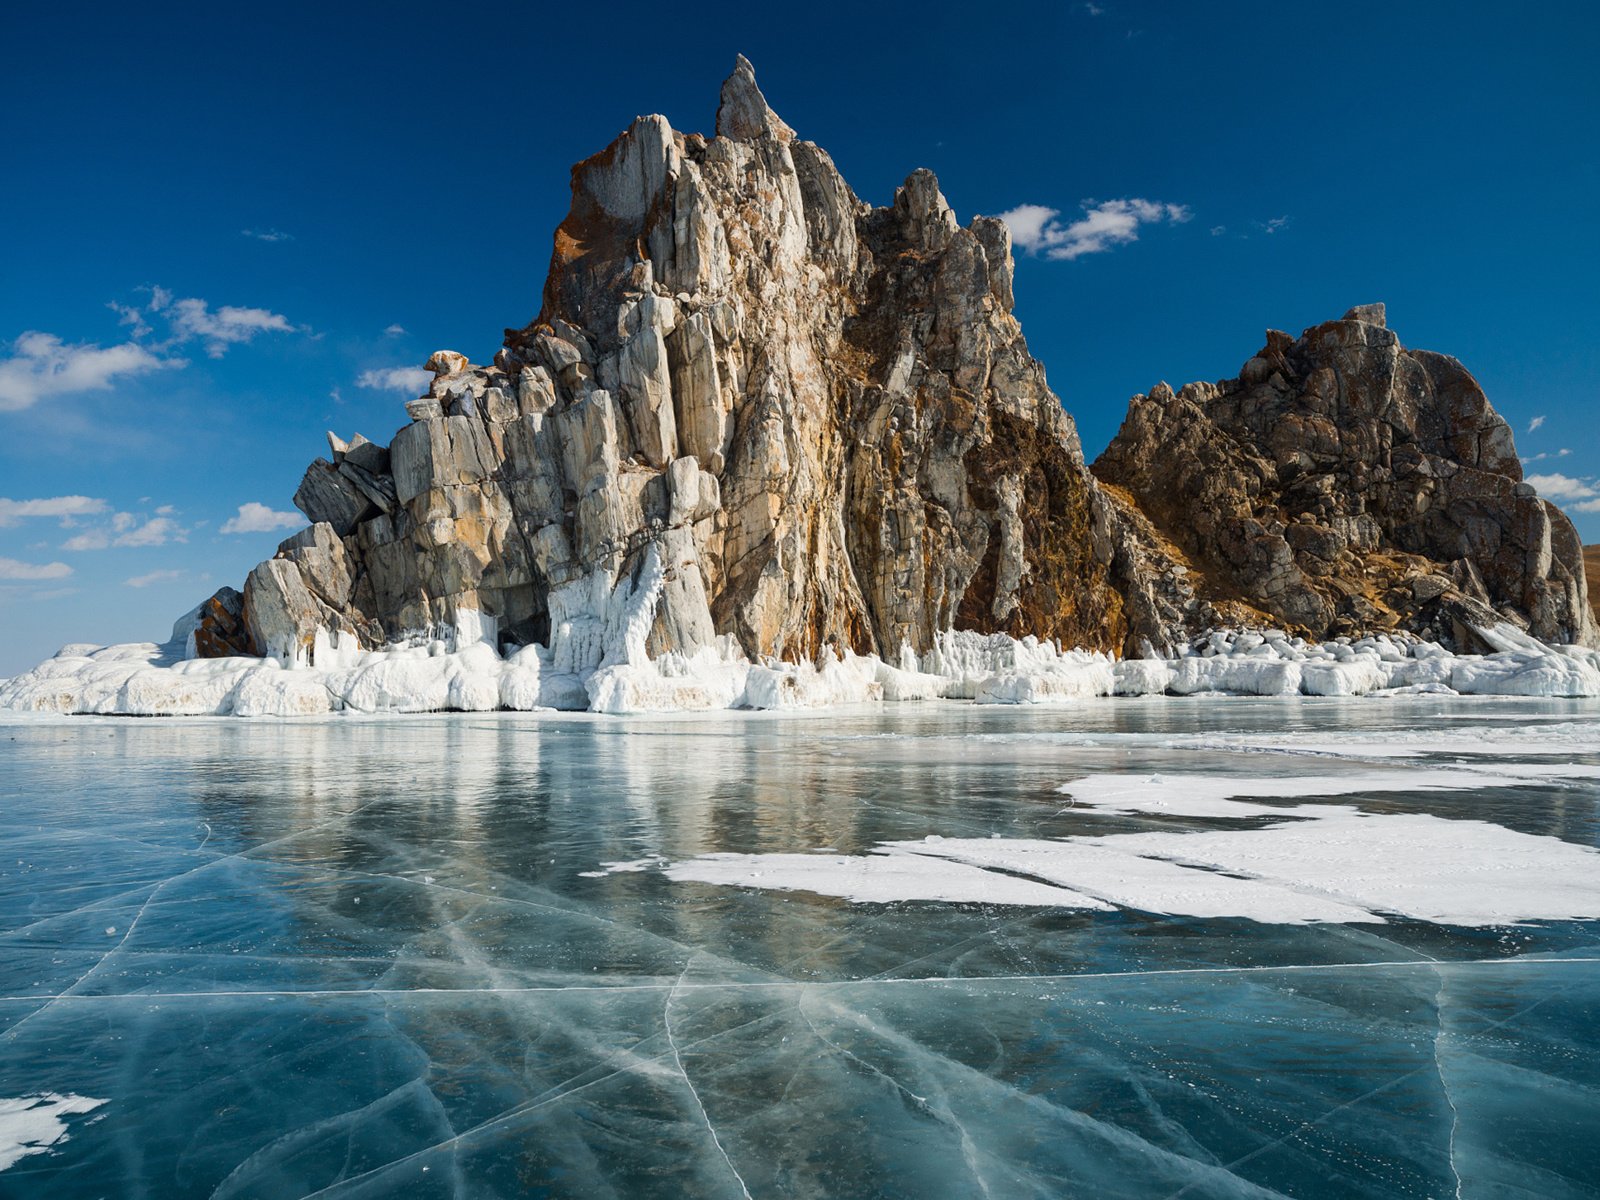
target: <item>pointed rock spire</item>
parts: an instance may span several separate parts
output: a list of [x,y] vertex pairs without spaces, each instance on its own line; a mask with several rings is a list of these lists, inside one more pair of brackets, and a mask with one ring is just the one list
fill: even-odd
[[794,140],[795,132],[771,110],[757,84],[753,66],[741,53],[737,57],[734,71],[722,84],[716,122],[716,135],[740,141],[749,141],[771,136],[784,143]]

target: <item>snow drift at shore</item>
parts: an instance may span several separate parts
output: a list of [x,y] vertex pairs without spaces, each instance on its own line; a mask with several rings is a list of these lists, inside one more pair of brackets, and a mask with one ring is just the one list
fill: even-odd
[[752,662],[726,636],[693,656],[645,657],[641,638],[620,638],[594,669],[575,670],[563,656],[539,645],[497,651],[491,630],[468,628],[375,651],[361,650],[336,635],[319,636],[312,666],[269,658],[193,658],[187,616],[166,644],[68,645],[53,658],[0,686],[0,710],[65,714],[299,716],[348,710],[365,713],[552,709],[616,714],[724,709],[804,709],[883,701],[966,699],[982,704],[1041,704],[1116,695],[1376,696],[1423,693],[1539,697],[1600,697],[1600,652],[1572,646],[1549,647],[1506,625],[1481,634],[1497,651],[1487,655],[1455,655],[1432,643],[1384,635],[1312,645],[1277,631],[1215,631],[1173,658],[1123,660],[1028,638],[947,631],[920,657],[906,646],[894,665],[874,657],[825,651],[819,663]]

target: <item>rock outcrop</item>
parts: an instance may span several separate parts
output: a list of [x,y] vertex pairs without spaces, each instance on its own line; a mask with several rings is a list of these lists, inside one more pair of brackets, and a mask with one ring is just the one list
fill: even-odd
[[1120,435],[1090,474],[1075,431],[1014,319],[1010,233],[996,218],[960,224],[928,171],[913,171],[887,208],[858,200],[828,156],[772,113],[743,58],[723,86],[714,137],[679,133],[661,116],[640,117],[605,150],[573,168],[571,211],[557,230],[539,318],[513,331],[487,366],[443,350],[427,362],[435,378],[389,446],[329,435],[330,456],[310,466],[293,499],[313,524],[250,574],[240,606],[219,595],[195,636],[200,653],[253,652],[325,668],[356,650],[447,635],[455,644],[540,645],[549,677],[585,678],[605,666],[713,651],[795,662],[851,651],[896,661],[904,646],[925,655],[945,630],[1030,635],[1093,651],[1164,655],[1217,625],[1279,625],[1315,638],[1393,628],[1465,644],[1477,629],[1506,620],[1550,641],[1590,642],[1594,635],[1572,525],[1522,483],[1508,428],[1455,360],[1400,348],[1377,305],[1292,338],[1276,332],[1236,380],[1136,397]]
[[580,672],[627,655],[689,654],[727,633],[752,657],[815,658],[828,648],[891,656],[951,628],[1034,635],[1095,649],[1121,649],[1132,634],[1163,641],[1204,620],[1183,588],[1139,581],[1144,555],[1157,555],[1087,473],[1074,427],[1031,355],[1012,311],[1012,259],[1007,226],[984,216],[960,226],[929,171],[914,171],[886,209],[860,202],[822,149],[801,139],[769,109],[744,59],[723,86],[715,136],[683,135],[658,116],[639,117],[608,149],[574,168],[572,211],[558,229],[540,315],[484,366],[445,351],[429,360],[436,379],[387,448],[330,437],[331,457],[312,464],[294,498],[314,524],[252,573],[245,590],[248,628],[263,653],[305,660],[321,632],[365,646],[465,625],[509,641],[548,645],[560,670]]
[[1590,601],[1597,623],[1600,623],[1600,545],[1591,545],[1583,549],[1583,560]]
[[1398,628],[1470,650],[1484,629],[1506,621],[1549,643],[1596,644],[1580,544],[1570,520],[1524,481],[1510,431],[1467,370],[1453,357],[1401,347],[1380,304],[1360,307],[1295,337],[1269,330],[1265,347],[1245,364],[1236,380],[1190,384],[1175,394],[1165,383],[1134,399],[1120,432],[1094,466],[1095,475],[1143,512],[1198,570],[1201,595],[1248,602],[1280,625],[1319,638]]

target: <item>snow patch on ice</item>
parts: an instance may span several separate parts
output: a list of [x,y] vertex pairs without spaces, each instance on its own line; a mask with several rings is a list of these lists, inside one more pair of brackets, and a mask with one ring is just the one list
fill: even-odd
[[[1255,777],[1230,774],[1180,773],[1156,774],[1099,774],[1062,784],[1056,790],[1075,802],[1109,813],[1147,813],[1209,818],[1226,818],[1285,814],[1285,806],[1250,803],[1251,798],[1289,799],[1316,796],[1340,796],[1530,786],[1555,778],[1600,778],[1600,767],[1571,764],[1527,764],[1502,772],[1471,770],[1362,770],[1323,775]],[[1294,815],[1317,817],[1354,810],[1334,806],[1294,807]]]
[[1110,905],[1070,889],[906,852],[890,846],[867,856],[804,854],[710,854],[665,867],[664,874],[675,880],[774,890],[802,890],[862,903],[883,903],[909,900],[1108,910]]
[[1477,927],[1550,920],[1600,920],[1600,851],[1475,820],[1449,820],[1427,814],[1365,814],[1346,807],[1293,811],[1319,819],[1287,821],[1251,830],[1125,834],[1060,839],[940,838],[884,843],[867,855],[715,853],[664,866],[669,879],[749,888],[803,891],[863,903],[934,901],[1102,909],[1114,907],[1200,918],[1240,918],[1266,923],[1384,923],[1387,914],[1444,925]]
[[26,1157],[47,1152],[69,1138],[66,1117],[86,1114],[104,1105],[108,1101],[72,1094],[43,1093],[16,1098],[0,1098],[0,1171],[5,1171]]

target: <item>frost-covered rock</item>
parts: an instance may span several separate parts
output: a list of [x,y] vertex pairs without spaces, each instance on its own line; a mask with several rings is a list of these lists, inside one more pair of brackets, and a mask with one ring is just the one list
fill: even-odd
[[[71,645],[29,672],[0,683],[0,709],[40,713],[163,716],[306,716],[346,710],[363,713],[558,709],[612,714],[735,709],[779,710],[816,709],[864,703],[968,699],[983,704],[1074,703],[1115,695],[1372,696],[1435,694],[1600,697],[1600,652],[1577,646],[1555,647],[1502,633],[1515,648],[1484,655],[1456,655],[1434,643],[1382,637],[1317,644],[1272,631],[1215,630],[1174,657],[1115,661],[1105,654],[1063,650],[1052,642],[959,632],[942,633],[925,656],[904,648],[896,666],[871,656],[825,652],[819,662],[750,661],[732,638],[719,638],[689,656],[671,653],[649,658],[635,636],[616,660],[573,671],[548,647],[530,644],[501,657],[490,642],[443,639],[366,651],[340,635],[318,632],[312,641],[327,668],[255,658],[182,659],[173,644]],[[622,629],[641,630],[660,589],[645,588],[644,608],[625,603],[617,614]]]

